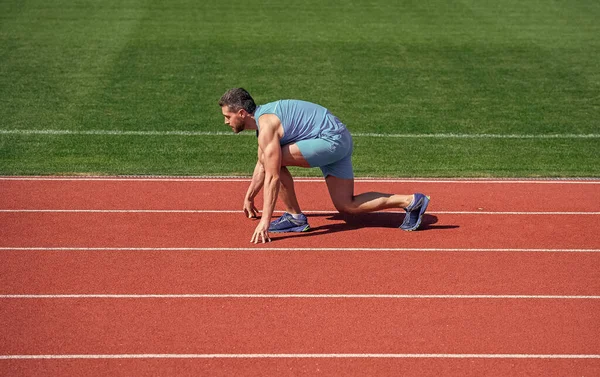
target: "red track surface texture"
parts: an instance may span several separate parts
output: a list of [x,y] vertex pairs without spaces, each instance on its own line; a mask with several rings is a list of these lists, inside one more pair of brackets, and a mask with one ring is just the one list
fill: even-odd
[[358,181],[355,192],[372,191],[407,193],[422,191],[433,197],[421,231],[407,233],[396,229],[404,215],[393,211],[346,218],[335,213],[323,182],[312,180],[297,181],[297,193],[314,230],[303,234],[272,235],[273,242],[261,246],[249,243],[256,221],[245,219],[239,210],[248,181],[242,180],[173,179],[0,179],[0,375],[13,376],[152,376],[240,375],[427,376],[600,376],[600,182],[420,181]]

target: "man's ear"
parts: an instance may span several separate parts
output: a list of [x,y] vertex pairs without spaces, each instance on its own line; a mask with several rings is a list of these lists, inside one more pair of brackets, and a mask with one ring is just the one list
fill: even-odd
[[248,112],[244,109],[239,109],[237,113],[240,117],[245,118],[248,114]]

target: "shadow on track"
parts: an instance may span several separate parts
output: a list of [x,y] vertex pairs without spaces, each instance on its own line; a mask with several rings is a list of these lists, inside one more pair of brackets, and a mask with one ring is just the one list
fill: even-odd
[[[295,237],[305,237],[316,236],[321,234],[334,233],[359,229],[364,228],[399,228],[404,218],[404,213],[390,212],[378,212],[355,215],[349,215],[333,212],[332,213],[308,214],[309,222],[311,217],[327,217],[327,220],[340,221],[340,222],[313,227],[308,232],[300,233],[271,233],[276,236],[273,240]],[[438,221],[438,217],[430,214],[424,214],[420,228],[416,231],[435,230],[454,229],[460,227],[457,225],[435,225]]]

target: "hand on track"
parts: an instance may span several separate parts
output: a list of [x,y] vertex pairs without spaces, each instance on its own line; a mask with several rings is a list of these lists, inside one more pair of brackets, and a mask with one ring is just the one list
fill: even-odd
[[254,200],[252,199],[248,199],[244,200],[243,210],[247,218],[257,218],[258,216],[258,211],[254,204]]
[[262,241],[262,243],[271,242],[268,231],[270,223],[264,221],[262,219],[256,228],[252,237],[251,242],[256,244],[260,241]]

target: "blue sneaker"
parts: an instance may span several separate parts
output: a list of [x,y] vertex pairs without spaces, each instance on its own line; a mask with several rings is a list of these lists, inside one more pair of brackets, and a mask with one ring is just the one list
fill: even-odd
[[420,193],[414,193],[414,200],[409,206],[405,208],[406,214],[402,224],[401,224],[400,228],[406,231],[413,231],[419,228],[422,220],[422,217],[426,210],[429,202],[430,201],[430,197]]
[[290,214],[286,212],[279,218],[271,222],[269,229],[269,232],[277,233],[294,232],[304,232],[310,229],[306,216],[304,214],[300,214],[300,218],[296,219]]

